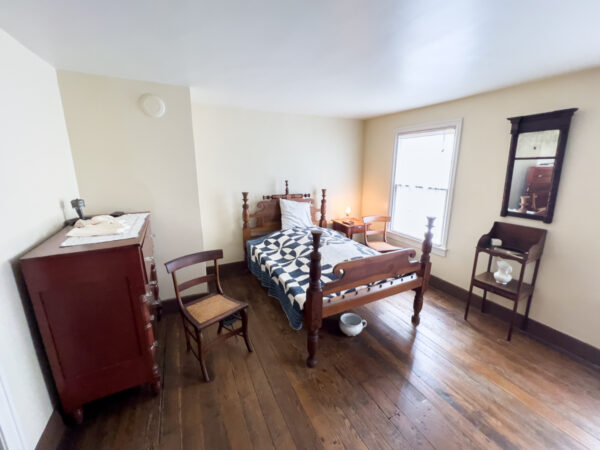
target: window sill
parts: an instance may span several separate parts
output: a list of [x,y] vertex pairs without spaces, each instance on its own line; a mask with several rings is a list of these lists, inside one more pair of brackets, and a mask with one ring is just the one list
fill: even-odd
[[[414,248],[418,250],[421,248],[423,240],[418,240],[412,237],[397,233],[396,232],[388,231],[387,233],[388,239],[394,243],[398,244],[400,246]],[[447,248],[441,246],[433,245],[431,253],[440,256],[445,257],[447,252]]]

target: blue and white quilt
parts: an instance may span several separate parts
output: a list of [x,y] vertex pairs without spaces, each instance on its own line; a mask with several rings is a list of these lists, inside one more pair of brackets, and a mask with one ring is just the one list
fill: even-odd
[[[299,227],[274,232],[263,237],[247,242],[248,265],[250,270],[268,290],[268,294],[278,299],[292,327],[299,330],[302,326],[303,318],[302,310],[306,299],[306,291],[309,285],[310,255],[312,251],[312,229],[320,229],[322,233],[320,250],[322,271],[321,280],[323,284],[340,278],[333,274],[333,268],[340,262],[378,255],[376,251],[349,239],[338,232],[328,229],[313,227]],[[376,285],[391,282],[395,285],[394,280],[384,280],[338,293],[338,295],[343,295]],[[408,276],[398,280],[403,282],[413,278],[413,276]],[[325,302],[332,296],[324,297]]]

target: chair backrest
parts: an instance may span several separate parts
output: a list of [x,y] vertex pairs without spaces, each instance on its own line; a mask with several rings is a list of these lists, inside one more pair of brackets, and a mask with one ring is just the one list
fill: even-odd
[[[365,240],[365,244],[368,244],[368,240],[369,236],[378,235],[383,235],[383,241],[387,243],[386,235],[387,225],[391,220],[391,216],[377,216],[366,216],[362,218],[365,225],[365,234],[364,232]],[[371,225],[376,223],[383,223],[384,225],[382,229],[372,229]]]
[[[216,282],[216,288],[219,294],[224,294],[220,285],[219,268],[217,260],[223,258],[223,252],[220,248],[219,250],[212,250],[195,253],[183,256],[170,261],[165,264],[166,269],[172,276],[176,297],[180,308],[184,308],[181,296],[181,292],[192,287],[205,283]],[[214,266],[214,273],[209,274],[186,281],[178,285],[176,273],[180,269],[209,261],[213,260]]]

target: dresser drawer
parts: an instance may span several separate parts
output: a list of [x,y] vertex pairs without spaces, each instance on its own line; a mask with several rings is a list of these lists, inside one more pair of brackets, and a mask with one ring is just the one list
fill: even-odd
[[530,169],[527,182],[530,186],[550,185],[552,178],[554,167],[534,167]]

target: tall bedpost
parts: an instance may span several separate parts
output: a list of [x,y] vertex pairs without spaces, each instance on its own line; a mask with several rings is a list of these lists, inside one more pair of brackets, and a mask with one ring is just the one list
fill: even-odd
[[243,224],[243,228],[242,232],[243,236],[243,240],[245,259],[247,259],[247,252],[246,243],[250,234],[249,219],[248,192],[242,192],[243,198],[242,214]]
[[313,244],[313,250],[310,257],[310,281],[304,306],[304,325],[307,330],[307,344],[308,356],[306,363],[308,367],[315,367],[317,363],[316,355],[319,337],[318,334],[322,324],[322,301],[323,297],[320,279],[321,277],[321,255],[319,251],[322,230],[312,230]]
[[425,234],[425,238],[422,245],[422,251],[420,259],[421,266],[420,275],[422,278],[422,285],[415,290],[415,295],[413,303],[413,309],[414,313],[411,319],[413,325],[417,326],[420,322],[419,314],[423,305],[423,294],[427,291],[431,267],[430,259],[430,255],[432,248],[432,241],[433,235],[432,230],[435,217],[427,217],[427,230]]
[[326,189],[322,189],[321,210],[320,209],[321,216],[319,222],[319,226],[323,228],[327,228],[326,209]]

